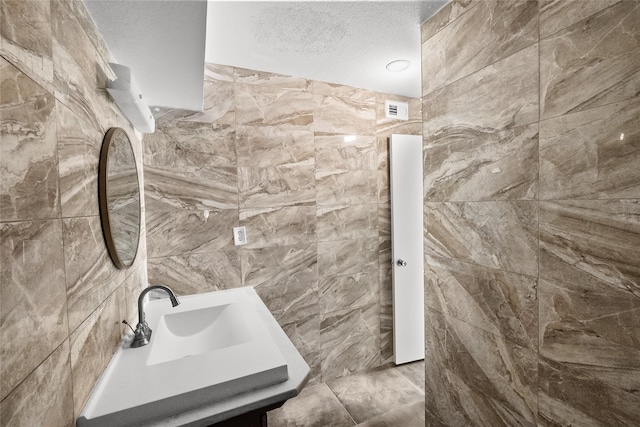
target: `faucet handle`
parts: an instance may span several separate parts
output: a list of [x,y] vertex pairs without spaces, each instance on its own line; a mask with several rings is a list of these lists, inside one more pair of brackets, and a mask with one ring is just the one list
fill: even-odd
[[134,333],[134,339],[131,345],[132,348],[137,348],[149,344],[152,332],[146,321],[138,324]]

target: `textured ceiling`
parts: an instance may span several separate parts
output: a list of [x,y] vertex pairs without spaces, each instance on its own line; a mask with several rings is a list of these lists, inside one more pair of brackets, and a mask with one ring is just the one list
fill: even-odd
[[[130,67],[149,105],[197,110],[202,106],[203,61],[283,74],[414,97],[421,96],[420,64],[420,24],[444,5],[447,0],[329,2],[311,1],[283,2],[209,1],[199,0],[85,0],[89,11],[117,62]],[[402,72],[392,73],[385,69],[386,64],[396,59],[409,59],[412,67]]]
[[192,110],[201,110],[203,103],[203,82],[207,3],[203,1],[125,0],[85,0],[85,4],[111,52],[113,56],[112,60],[130,68],[147,103],[153,105]]
[[[226,2],[214,1],[208,3],[206,61],[308,78],[415,97],[421,96],[420,66],[421,62],[420,24],[447,3],[442,0],[417,1],[388,1],[328,2],[310,1],[288,2]],[[390,73],[385,68],[386,64],[396,59],[409,59],[412,66],[404,72]]]

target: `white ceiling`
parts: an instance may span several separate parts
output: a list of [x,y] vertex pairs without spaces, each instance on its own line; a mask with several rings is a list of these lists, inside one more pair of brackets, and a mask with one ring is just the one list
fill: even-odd
[[[210,62],[290,75],[414,97],[421,97],[420,65],[421,61],[420,24],[445,4],[443,0],[423,1],[385,1],[332,2],[320,1],[276,2],[210,2],[208,7],[206,61]],[[412,66],[404,72],[391,73],[385,69],[386,64],[396,59],[409,59]]]
[[[444,5],[447,0],[397,1],[359,1],[355,2],[333,1],[262,2],[186,0],[84,0],[117,63],[130,67],[149,105],[195,110],[202,109],[203,63],[208,62],[313,79],[413,97],[420,97],[420,24]],[[410,69],[392,74],[385,69],[386,64],[397,59],[411,60]]]
[[207,1],[119,0],[85,0],[85,4],[111,52],[114,62],[129,67],[148,105],[153,105],[192,110],[201,110],[203,106],[204,61]]

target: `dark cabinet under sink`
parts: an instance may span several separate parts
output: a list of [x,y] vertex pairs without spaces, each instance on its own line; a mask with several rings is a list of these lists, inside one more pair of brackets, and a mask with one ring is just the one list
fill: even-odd
[[286,401],[280,401],[282,402],[275,403],[265,407],[259,408],[241,415],[236,416],[230,419],[216,423],[208,427],[268,427],[267,412],[277,408],[283,405]]

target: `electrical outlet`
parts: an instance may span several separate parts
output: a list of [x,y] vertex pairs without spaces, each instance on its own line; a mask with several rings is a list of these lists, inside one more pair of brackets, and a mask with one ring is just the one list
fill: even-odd
[[243,227],[234,227],[233,230],[234,241],[234,245],[238,246],[239,245],[246,245],[247,243],[247,238],[246,229],[243,225]]

